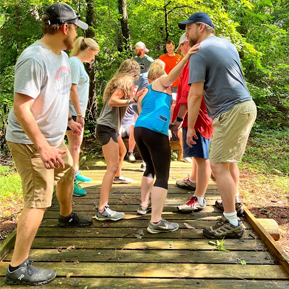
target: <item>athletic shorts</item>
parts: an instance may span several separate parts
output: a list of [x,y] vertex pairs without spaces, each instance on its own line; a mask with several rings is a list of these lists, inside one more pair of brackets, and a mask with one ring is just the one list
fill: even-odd
[[120,134],[122,138],[129,137],[130,135],[130,126],[135,124],[127,124],[125,125],[121,125],[121,127],[119,133]]
[[99,139],[102,146],[106,145],[110,140],[112,138],[114,142],[118,143],[117,137],[118,139],[119,134],[116,130],[108,126],[98,124],[97,127],[97,134]]
[[30,145],[7,142],[9,148],[11,152],[16,165],[17,169],[22,181],[24,204],[24,208],[46,208],[51,206],[54,186],[59,182],[64,182],[73,180],[75,176],[72,157],[64,142],[58,147],[61,150],[66,150],[66,153],[61,155],[65,168],[53,169],[46,169],[38,151],[34,145]]
[[207,139],[205,138],[196,131],[196,133],[198,137],[198,139],[194,139],[195,143],[192,148],[189,147],[186,142],[187,136],[187,127],[183,127],[182,129],[183,133],[183,156],[184,158],[189,157],[197,157],[207,159],[209,158],[209,148],[211,139]]
[[232,162],[240,162],[242,159],[250,132],[255,120],[257,115],[257,111],[256,106],[253,100],[248,101],[236,104],[231,110],[219,116],[213,120],[213,127],[214,129],[211,146],[210,163]]

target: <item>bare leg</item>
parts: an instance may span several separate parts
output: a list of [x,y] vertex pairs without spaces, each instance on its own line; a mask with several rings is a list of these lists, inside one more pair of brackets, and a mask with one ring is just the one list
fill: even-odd
[[146,207],[148,207],[150,194],[153,184],[154,179],[152,178],[147,177],[143,176],[141,182],[141,206]]
[[116,177],[119,177],[121,174],[122,165],[126,152],[126,148],[124,143],[120,135],[119,135],[117,139],[118,141],[119,153],[118,162],[118,166],[117,170],[115,174]]
[[109,196],[113,181],[113,179],[118,169],[119,163],[119,144],[113,141],[113,139],[110,139],[110,140],[106,145],[102,146],[102,148],[107,165],[107,170],[103,178],[101,189],[99,204],[99,210],[101,213],[104,209],[104,208],[108,203]]
[[195,196],[203,198],[205,195],[208,185],[210,178],[211,172],[210,163],[209,159],[194,157],[194,162],[198,163],[197,164],[197,170],[198,170],[197,174],[197,178],[195,194],[194,193]]
[[79,158],[80,148],[83,138],[83,132],[81,136],[75,135],[74,135],[72,131],[67,131],[67,135],[69,144],[68,147],[72,157],[74,166],[76,173],[79,169]]
[[62,182],[58,182],[57,184],[56,193],[58,200],[60,204],[60,215],[64,216],[64,217],[69,215],[72,211],[72,195],[74,184],[74,180],[69,180],[71,181]]
[[45,209],[28,208],[24,208],[19,219],[17,227],[17,234],[16,239],[15,246],[11,262],[11,266],[15,267],[18,266],[25,261],[28,257],[31,246],[44,215]]
[[152,222],[159,222],[161,219],[161,217],[163,209],[167,194],[167,190],[163,188],[154,186],[151,191],[152,208],[151,221]]
[[194,157],[192,160],[192,171],[190,177],[191,180],[195,182],[197,181],[197,173],[198,169],[196,160],[195,159]]
[[230,172],[233,179],[235,183],[236,187],[236,194],[238,193],[239,183],[239,174],[240,176],[239,168],[237,164],[238,163],[230,163],[229,166]]
[[225,213],[231,213],[235,212],[235,198],[237,191],[237,187],[231,174],[230,169],[230,164],[228,163],[211,163],[211,167],[215,176],[217,184],[218,189],[220,193]]
[[129,142],[129,147],[128,151],[131,152],[133,152],[136,144],[134,137],[134,125],[130,125],[130,130],[129,139],[128,144]]
[[183,148],[182,143],[183,145],[183,134],[181,128],[179,131],[178,129],[178,133],[179,141],[181,145],[181,155],[183,155]]

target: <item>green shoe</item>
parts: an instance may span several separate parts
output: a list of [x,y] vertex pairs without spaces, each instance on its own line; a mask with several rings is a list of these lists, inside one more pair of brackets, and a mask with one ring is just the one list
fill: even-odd
[[73,196],[82,197],[80,196],[85,196],[87,194],[85,190],[81,188],[81,186],[75,181],[74,183]]

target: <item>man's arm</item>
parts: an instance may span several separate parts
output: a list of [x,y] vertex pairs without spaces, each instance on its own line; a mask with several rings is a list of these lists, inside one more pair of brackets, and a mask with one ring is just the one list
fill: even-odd
[[66,151],[60,150],[54,147],[50,146],[46,139],[40,130],[31,111],[31,108],[35,100],[29,96],[24,94],[14,93],[14,112],[17,119],[26,134],[37,148],[40,154],[40,156],[47,170],[48,169],[52,169],[61,167],[64,168],[64,164],[62,159],[60,155],[66,153]]
[[189,93],[188,100],[188,124],[187,139],[186,141],[189,147],[192,147],[192,145],[197,143],[193,140],[193,138],[198,139],[196,132],[194,128],[197,119],[201,104],[204,91],[204,83],[202,82],[195,82],[197,83],[192,83],[191,86]]

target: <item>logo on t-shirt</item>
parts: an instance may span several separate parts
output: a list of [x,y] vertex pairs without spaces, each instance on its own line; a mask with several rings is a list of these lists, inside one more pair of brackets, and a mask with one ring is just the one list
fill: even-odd
[[66,95],[69,93],[71,85],[71,73],[68,67],[64,66],[61,66],[57,71],[55,76],[55,80],[56,88],[57,92],[62,95]]

